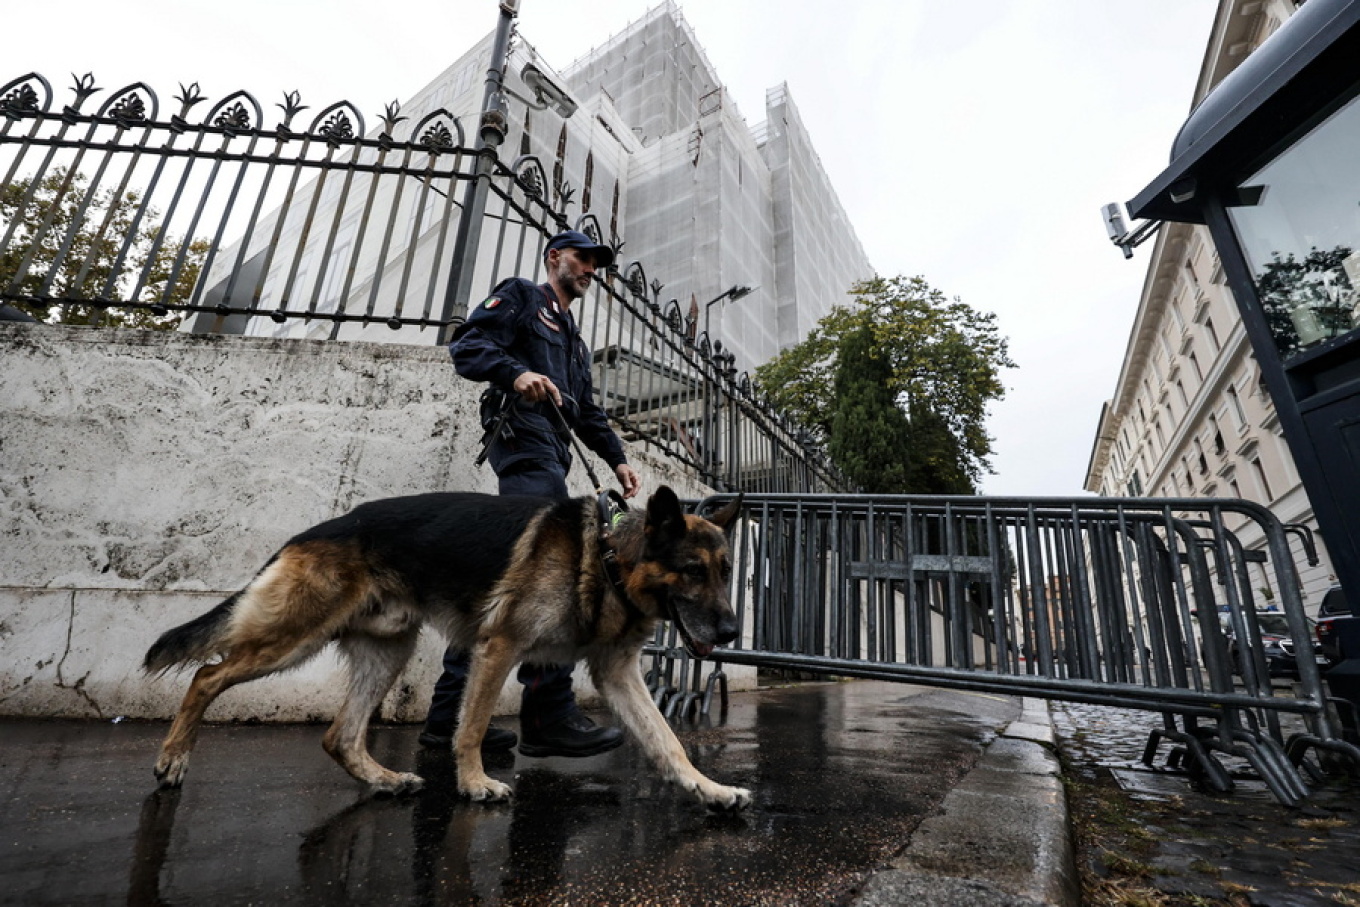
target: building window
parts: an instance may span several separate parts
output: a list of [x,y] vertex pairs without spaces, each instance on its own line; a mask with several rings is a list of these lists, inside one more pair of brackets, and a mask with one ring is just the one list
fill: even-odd
[[1259,457],[1253,457],[1251,463],[1260,487],[1263,493],[1265,502],[1273,502],[1274,496],[1265,471]]
[[1199,364],[1196,354],[1192,351],[1188,357],[1191,368],[1197,380],[1202,382],[1203,378],[1203,373]]
[[582,193],[582,213],[591,211],[591,193],[592,187],[594,166],[593,157],[593,152],[588,152],[585,166],[585,170]]
[[1236,426],[1240,431],[1246,427],[1247,423],[1246,415],[1238,395],[1234,386],[1229,385],[1226,392],[1230,405],[1230,410],[1233,414]]
[[565,123],[561,128],[558,140],[552,178],[553,184],[553,194],[559,201],[559,207],[561,207],[561,199],[564,193],[565,179],[565,158],[567,146],[567,129]]
[[[1360,313],[1355,306],[1352,279],[1360,262],[1355,246],[1355,191],[1341,191],[1341,187],[1354,187],[1360,175],[1360,159],[1353,152],[1360,129],[1360,99],[1354,98],[1238,187],[1242,197],[1253,199],[1256,203],[1227,209],[1246,257],[1280,355],[1285,359],[1360,327]],[[1318,174],[1326,174],[1325,183],[1320,183]]]
[[1216,352],[1221,348],[1221,343],[1211,318],[1208,318],[1205,323],[1206,330],[1210,340],[1212,349]]
[[610,236],[613,238],[618,236],[618,216],[620,197],[620,188],[617,178],[614,183],[612,200],[611,205]]
[[1159,342],[1162,349],[1163,354],[1169,363],[1174,363],[1174,356],[1171,345],[1166,331],[1158,335]]

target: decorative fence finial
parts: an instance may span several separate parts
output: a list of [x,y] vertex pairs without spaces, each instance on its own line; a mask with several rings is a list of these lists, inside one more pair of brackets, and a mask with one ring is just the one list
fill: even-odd
[[277,105],[284,111],[284,119],[281,125],[281,129],[288,130],[294,117],[303,110],[308,109],[307,105],[303,105],[300,100],[300,92],[295,90],[284,94],[284,102]]
[[75,104],[67,107],[67,111],[72,114],[78,114],[82,105],[92,95],[101,90],[96,86],[93,74],[88,72],[83,76],[76,76],[73,72],[72,76],[75,80],[75,84],[72,89],[76,96]]

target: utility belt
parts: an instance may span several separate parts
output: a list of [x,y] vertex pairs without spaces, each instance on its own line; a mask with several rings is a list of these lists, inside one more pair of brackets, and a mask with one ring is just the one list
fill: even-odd
[[515,440],[515,435],[510,423],[510,418],[517,405],[517,396],[506,394],[493,386],[488,386],[481,395],[479,405],[479,419],[484,432],[480,442],[481,450],[474,463],[478,468],[487,460],[492,445],[499,439],[506,442]]
[[[480,442],[481,450],[475,462],[479,468],[487,459],[492,446],[498,441],[512,444],[517,438],[514,426],[515,415],[533,414],[547,421],[544,429],[553,434],[569,436],[566,421],[561,421],[560,427],[553,423],[563,418],[551,401],[535,404],[527,404],[516,394],[508,394],[493,386],[488,386],[481,395],[479,405],[479,419],[484,432]],[[565,411],[575,417],[579,410],[576,400],[564,394]],[[534,434],[533,427],[529,426],[530,436]]]

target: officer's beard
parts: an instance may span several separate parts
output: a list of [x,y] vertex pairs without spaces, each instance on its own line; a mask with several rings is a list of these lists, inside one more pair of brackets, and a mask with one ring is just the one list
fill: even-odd
[[557,269],[553,276],[553,284],[567,297],[563,302],[570,302],[584,297],[591,280],[590,275],[578,274],[573,274],[570,263],[564,260],[559,262]]

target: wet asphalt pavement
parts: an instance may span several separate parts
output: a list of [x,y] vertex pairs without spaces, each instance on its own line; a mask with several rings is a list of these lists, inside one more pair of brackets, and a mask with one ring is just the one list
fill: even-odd
[[717,780],[754,789],[754,806],[739,815],[710,813],[661,780],[633,744],[589,760],[530,759],[511,754],[487,762],[489,772],[517,789],[509,805],[470,804],[456,797],[451,756],[420,749],[417,726],[379,726],[371,734],[371,750],[381,763],[425,776],[427,790],[403,799],[370,799],[320,748],[323,725],[206,726],[181,791],[157,791],[150,771],[166,723],[0,720],[0,904],[724,904],[846,904],[906,843],[1020,709],[1019,699],[877,683],[829,683],[734,694],[727,714],[679,731],[696,767]]

